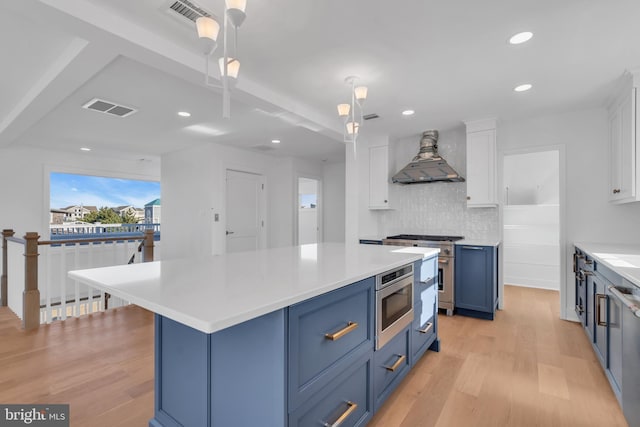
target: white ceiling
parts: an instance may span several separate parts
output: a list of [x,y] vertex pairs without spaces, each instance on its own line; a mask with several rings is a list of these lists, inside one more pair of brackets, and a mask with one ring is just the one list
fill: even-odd
[[[340,142],[341,124],[335,113],[335,105],[348,99],[348,88],[343,81],[347,75],[358,75],[370,90],[364,113],[378,113],[382,118],[365,123],[367,130],[395,138],[417,135],[429,127],[442,130],[459,126],[463,120],[493,117],[503,120],[601,106],[624,70],[640,67],[640,2],[633,0],[600,1],[594,0],[451,0],[444,2],[405,0],[334,0],[312,1],[288,0],[248,0],[247,18],[239,33],[239,56],[243,66],[232,104],[232,120],[221,119],[219,94],[201,84],[203,63],[193,29],[164,12],[170,3],[165,0],[24,0],[0,5],[0,44],[4,64],[11,64],[0,82],[0,145],[21,144],[72,151],[90,145],[97,153],[128,153],[132,156],[152,156],[211,141],[248,148],[256,146],[277,147],[269,142],[273,137],[283,141],[271,154],[335,160],[344,157],[344,145]],[[139,108],[139,113],[126,118],[115,118],[79,108],[94,96]],[[522,30],[534,31],[534,38],[524,45],[511,46],[506,39]],[[223,0],[201,0],[197,3],[217,15],[222,12]],[[532,91],[517,94],[511,89],[521,83],[533,83]],[[219,135],[207,135],[193,131],[193,125],[215,130]],[[399,113],[409,107],[417,112],[412,118],[403,118]],[[174,114],[181,109],[193,114],[187,120]]]

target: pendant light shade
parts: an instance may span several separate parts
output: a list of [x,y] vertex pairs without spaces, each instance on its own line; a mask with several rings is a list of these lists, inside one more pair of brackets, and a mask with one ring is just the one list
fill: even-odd
[[246,8],[246,0],[225,0],[226,10],[228,16],[233,26],[237,28],[241,26],[246,16],[245,12]]
[[347,132],[350,135],[358,134],[359,126],[360,126],[358,122],[349,122],[346,124]]
[[368,88],[365,86],[358,86],[360,87],[355,87],[354,92],[356,99],[357,100],[361,103],[365,100],[367,96]]
[[[233,79],[237,79],[239,73],[240,63],[237,59],[229,57],[227,59],[227,72],[229,77]],[[224,67],[224,57],[220,57],[219,60],[220,73],[223,77],[225,76]]]
[[202,45],[205,54],[209,54],[215,50],[217,46],[217,39],[220,29],[220,25],[213,19],[209,17],[203,16],[196,19],[196,25],[197,33]]
[[349,115],[350,109],[350,105],[348,104],[339,104],[337,107],[339,117],[346,117]]

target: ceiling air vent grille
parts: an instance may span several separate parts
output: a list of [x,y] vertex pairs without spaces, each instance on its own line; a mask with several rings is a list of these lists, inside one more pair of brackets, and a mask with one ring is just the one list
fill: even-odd
[[83,108],[95,111],[112,115],[119,117],[126,117],[131,115],[137,112],[138,110],[134,108],[121,105],[108,101],[101,99],[95,98],[82,106]]
[[210,14],[195,4],[187,0],[178,0],[170,4],[169,9],[181,16],[193,22],[198,18],[202,16],[211,16]]
[[371,114],[368,114],[363,116],[363,119],[366,120],[370,120],[379,118],[379,115],[375,113]]

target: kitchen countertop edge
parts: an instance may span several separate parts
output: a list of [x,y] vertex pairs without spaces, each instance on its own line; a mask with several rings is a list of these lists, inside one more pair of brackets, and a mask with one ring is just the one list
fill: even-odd
[[[226,315],[216,315],[214,309],[206,310],[206,303],[202,302],[197,295],[188,296],[190,290],[202,290],[202,286],[190,286],[189,280],[185,280],[177,298],[192,298],[182,302],[182,306],[200,305],[199,310],[192,310],[177,308],[172,299],[176,297],[176,288],[171,289],[160,277],[164,261],[138,264],[71,271],[67,274],[70,278],[105,292],[163,316],[184,324],[205,333],[212,333],[332,291],[394,268],[436,255],[439,250],[433,249],[418,253],[399,251],[399,247],[370,245],[358,245],[353,248],[362,247],[359,252],[364,258],[369,257],[374,261],[368,261],[363,264],[368,266],[351,273],[327,279],[324,271],[317,273],[318,278],[312,280],[311,286],[290,286],[291,292],[287,289],[279,289],[275,296],[269,296],[248,305],[234,294],[228,304],[238,303],[238,310],[229,309]],[[269,250],[243,253],[255,264],[260,262],[260,257],[266,258]],[[203,263],[207,260],[216,260],[223,263],[225,255],[204,258]],[[221,294],[230,293],[227,286],[221,286]],[[264,281],[255,285],[257,293],[264,285]],[[297,273],[292,266],[291,276],[302,273],[302,266]],[[318,268],[330,268],[331,264],[325,263]],[[299,247],[273,249],[275,251],[282,251]],[[209,296],[216,291],[205,288]],[[191,266],[195,261],[191,260],[184,268]]]
[[[574,246],[584,251],[597,261],[624,278],[637,287],[640,287],[640,264],[632,267],[625,267],[612,264],[610,260],[617,259],[613,255],[619,255],[623,257],[628,256],[637,256],[640,262],[640,246],[619,244],[596,243],[582,242],[575,242]],[[604,257],[605,254],[610,256]]]

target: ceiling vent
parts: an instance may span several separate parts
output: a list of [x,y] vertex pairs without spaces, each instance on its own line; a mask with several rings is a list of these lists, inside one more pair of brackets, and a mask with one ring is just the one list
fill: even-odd
[[380,117],[378,114],[372,113],[374,114],[368,114],[363,116],[364,121],[365,120],[369,120],[376,119]]
[[190,24],[194,23],[196,19],[202,16],[211,16],[211,14],[206,11],[198,6],[198,5],[187,0],[172,0],[168,2],[168,7],[165,11],[172,16],[181,17],[182,20],[188,20]]
[[96,97],[82,106],[83,108],[95,111],[112,115],[119,117],[126,117],[131,115],[137,112],[138,110],[134,108],[116,104],[112,102],[97,98]]

